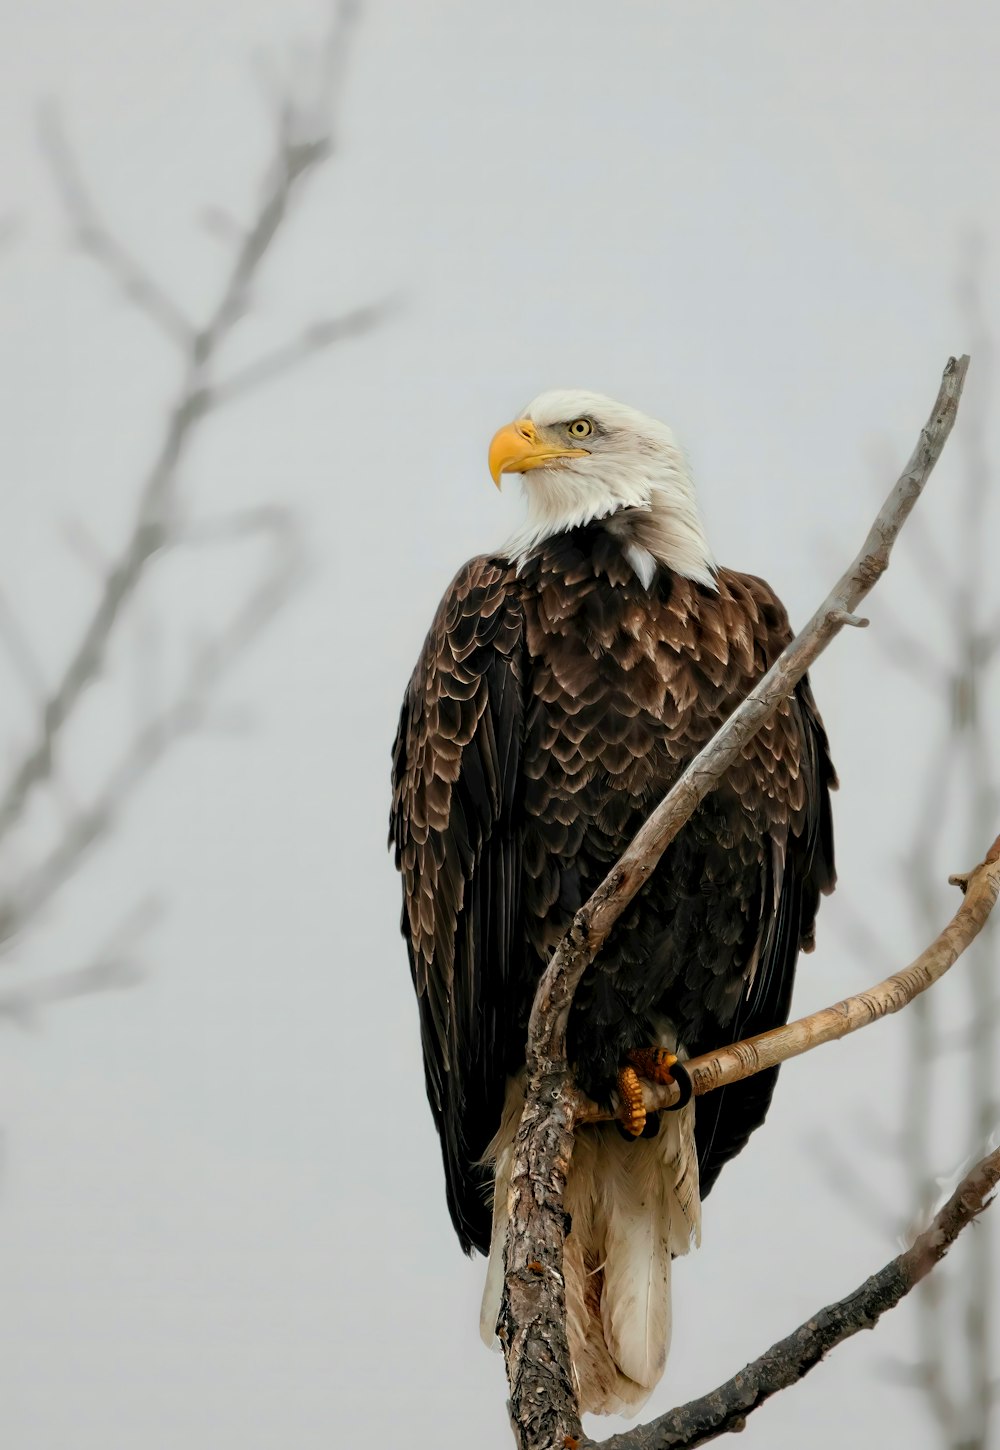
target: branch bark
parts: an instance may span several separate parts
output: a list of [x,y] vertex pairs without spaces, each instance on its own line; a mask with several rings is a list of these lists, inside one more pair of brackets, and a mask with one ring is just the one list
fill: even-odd
[[744,1427],[747,1417],[773,1395],[802,1379],[832,1348],[864,1329],[873,1328],[883,1314],[897,1305],[943,1258],[960,1233],[991,1203],[1000,1178],[1000,1147],[979,1162],[914,1243],[844,1299],[818,1312],[716,1390],[655,1420],[602,1442],[603,1450],[687,1450]]
[[566,1063],[566,1034],[575,989],[620,915],[641,888],[671,841],[757,732],[849,619],[886,569],[893,544],[920,495],[952,429],[968,365],[968,358],[949,359],[931,415],[907,464],[870,529],[860,553],[813,616],[758,685],[682,775],[581,910],[556,949],[536,993],[528,1027],[526,1101],[514,1153],[505,1262],[506,1272],[498,1329],[506,1360],[512,1422],[520,1450],[547,1450],[581,1440],[582,1430],[573,1388],[567,1341],[562,1255],[565,1235],[563,1197],[572,1150],[575,1115],[580,1103]]
[[[1000,835],[981,864],[969,872],[950,877],[951,883],[962,887],[964,900],[952,919],[936,938],[910,965],[865,991],[783,1026],[688,1060],[685,1064],[695,1095],[701,1095],[778,1065],[817,1046],[841,1038],[903,1008],[943,976],[978,935],[1000,895]],[[680,1096],[676,1085],[643,1084],[644,1099],[648,1112],[669,1108]],[[577,1124],[613,1119],[617,1114],[580,1097],[576,1114]]]

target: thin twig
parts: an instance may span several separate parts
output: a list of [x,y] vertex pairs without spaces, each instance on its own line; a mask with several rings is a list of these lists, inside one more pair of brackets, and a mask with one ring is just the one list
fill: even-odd
[[[894,1209],[885,1203],[873,1185],[872,1176],[857,1165],[852,1157],[840,1151],[835,1141],[825,1133],[818,1138],[810,1137],[805,1144],[805,1150],[815,1161],[831,1193],[842,1200],[877,1236],[891,1241],[898,1227],[898,1217]],[[858,1136],[863,1140],[866,1135],[863,1128]]]
[[107,991],[126,990],[140,982],[143,974],[137,959],[136,942],[149,930],[161,913],[160,903],[154,897],[147,897],[133,908],[87,964],[81,967],[44,976],[35,981],[19,984],[0,992],[0,1017],[23,1029],[32,1027],[43,1010],[58,1003]]
[[39,135],[67,215],[71,222],[76,244],[103,268],[129,303],[137,307],[173,342],[183,349],[189,348],[194,336],[194,327],[170,296],[121,243],[104,221],[84,181],[79,163],[68,142],[57,111],[45,106],[39,116]]
[[142,973],[132,961],[120,957],[96,962],[84,967],[42,977],[34,981],[0,991],[0,1017],[23,1030],[34,1026],[37,1018],[42,1011],[58,1003],[104,992],[128,989],[142,981]]
[[171,745],[201,725],[213,697],[232,667],[263,629],[303,575],[303,558],[298,534],[292,516],[274,508],[266,511],[274,548],[259,583],[250,592],[226,628],[200,645],[174,698],[143,723],[97,796],[70,819],[52,851],[0,897],[0,946],[22,930],[51,899],[57,890],[78,870],[94,846],[108,835],[137,788],[161,761]]
[[921,684],[937,699],[950,688],[951,675],[946,664],[938,660],[926,641],[913,634],[881,597],[878,604],[876,637],[887,661],[895,667],[904,671]]
[[384,319],[388,308],[384,303],[355,308],[341,317],[310,324],[297,338],[279,346],[236,371],[213,386],[211,393],[213,407],[220,407],[238,399],[309,361],[313,356],[338,342],[363,335]]
[[[254,280],[284,223],[307,175],[315,171],[330,153],[333,95],[344,45],[357,14],[356,0],[342,0],[336,12],[317,87],[303,103],[286,94],[256,214],[240,236],[218,299],[203,325],[196,329],[172,312],[152,282],[108,237],[85,190],[63,134],[51,118],[46,121],[44,135],[70,220],[89,241],[92,253],[122,281],[127,278],[133,299],[185,344],[180,388],[154,459],[140,489],[124,547],[103,576],[100,596],[58,681],[42,705],[36,739],[14,767],[7,783],[0,790],[0,841],[20,818],[35,787],[50,778],[61,732],[86,687],[101,674],[115,625],[160,550],[172,544],[178,471],[196,433],[219,399],[213,395],[211,370],[219,350],[247,309]],[[272,357],[263,370],[269,379],[279,370],[280,359]],[[300,361],[297,352],[285,354],[287,363]]]

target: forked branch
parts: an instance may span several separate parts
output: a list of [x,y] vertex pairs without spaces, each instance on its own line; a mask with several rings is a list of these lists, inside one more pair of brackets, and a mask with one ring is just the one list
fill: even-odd
[[569,1361],[562,1266],[565,1229],[563,1195],[573,1144],[574,1119],[581,1102],[566,1068],[566,1035],[574,992],[620,915],[644,884],[673,838],[842,627],[858,623],[854,612],[887,567],[894,541],[920,495],[952,429],[968,365],[968,358],[949,359],[930,417],[907,464],[882,507],[856,559],[806,625],[756,687],[679,779],[581,910],[557,947],[537,990],[530,1019],[527,1052],[528,1077],[525,1105],[515,1146],[510,1193],[505,1282],[498,1327],[509,1377],[511,1418],[520,1450],[549,1450],[583,1438]]
[[300,96],[291,84],[281,96],[272,148],[257,204],[246,226],[237,232],[218,296],[196,325],[119,241],[101,215],[55,115],[43,116],[42,138],[76,243],[103,269],[128,300],[176,344],[181,356],[179,385],[156,450],[136,495],[125,544],[103,574],[99,596],[83,623],[61,675],[37,706],[39,729],[0,786],[0,841],[16,829],[35,793],[51,780],[62,746],[62,737],[87,688],[103,673],[117,626],[160,556],[175,543],[181,468],[201,429],[221,406],[242,397],[344,338],[360,335],[380,321],[384,309],[372,305],[314,324],[301,335],[227,377],[221,370],[224,348],[251,305],[259,277],[306,183],[332,153],[337,93],[347,40],[357,15],[356,0],[338,0],[317,83]]
[[859,623],[854,612],[888,567],[892,546],[926,484],[952,429],[970,360],[964,356],[947,362],[934,406],[908,462],[871,527],[859,554],[800,633],[792,640],[769,671],[687,769],[639,831],[611,871],[578,913],[556,950],[536,993],[529,1032],[528,1070],[541,1069],[564,1059],[570,1006],[582,974],[593,961],[616,921],[643,885],[674,838],[698,806],[717,785],[749,741],[778,708],[841,629]]

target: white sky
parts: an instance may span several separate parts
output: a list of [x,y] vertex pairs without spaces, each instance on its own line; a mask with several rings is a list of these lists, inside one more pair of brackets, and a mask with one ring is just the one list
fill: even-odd
[[[378,1444],[507,1447],[502,1370],[476,1335],[482,1265],[461,1260],[447,1218],[385,839],[388,756],[400,694],[439,595],[463,558],[499,542],[517,514],[516,489],[498,500],[484,468],[489,435],[541,386],[592,386],[665,417],[689,448],[717,556],[770,579],[800,621],[857,548],[892,465],[907,457],[947,356],[971,342],[955,296],[970,233],[983,237],[987,315],[997,317],[997,17],[984,3],[719,4],[703,0],[506,0],[505,5],[369,0],[350,71],[340,156],[316,183],[268,268],[235,362],[316,317],[383,295],[402,299],[392,320],[227,414],[207,430],[184,470],[185,499],[200,514],[276,499],[295,507],[308,534],[313,574],[224,694],[255,721],[242,739],[213,732],[181,747],[141,795],[110,849],[65,892],[43,931],[11,955],[20,974],[78,964],[151,886],[169,908],[148,944],[149,979],[135,991],[55,1008],[34,1035],[4,1029],[0,1069],[5,1161],[0,1191],[0,1440],[19,1450],[261,1450]],[[18,218],[16,243],[1,254],[0,578],[53,678],[94,588],[60,541],[59,526],[76,517],[112,552],[176,381],[176,359],[94,268],[72,253],[34,131],[39,100],[57,101],[95,191],[117,231],[196,316],[213,300],[224,252],[197,222],[208,203],[247,214],[268,140],[251,60],[321,33],[325,12],[309,0],[7,2],[0,66],[0,214]],[[676,1267],[675,1350],[651,1413],[710,1387],[889,1257],[892,1239],[830,1189],[821,1144],[834,1139],[889,1208],[906,1213],[897,1169],[866,1128],[898,1118],[903,1019],[786,1068],[769,1122],[708,1200],[702,1250]],[[895,889],[936,715],[879,651],[877,599],[870,632],[841,638],[814,674],[844,784],[837,806],[842,891],[821,914],[819,952],[804,962],[795,1009],[806,1010],[875,980],[884,964],[849,958],[837,913],[879,915],[900,962],[922,942]],[[906,1306],[754,1417],[741,1442],[749,1449],[936,1442],[922,1401],[886,1371],[911,1349],[915,1316]],[[147,606],[181,646],[227,604],[233,573],[202,561],[165,567]],[[128,672],[87,705],[67,772],[84,798],[129,721]],[[937,637],[916,551],[905,536],[882,596]],[[962,471],[957,439],[921,507],[926,528],[955,559],[950,503]],[[0,719],[5,743],[26,740],[31,716],[5,676]],[[943,822],[940,874],[972,864],[960,828]],[[939,1135],[942,1172],[967,1150],[953,1114]],[[374,1119],[358,1110],[373,1073],[385,1095]],[[941,988],[940,1012],[957,1015],[964,984]]]

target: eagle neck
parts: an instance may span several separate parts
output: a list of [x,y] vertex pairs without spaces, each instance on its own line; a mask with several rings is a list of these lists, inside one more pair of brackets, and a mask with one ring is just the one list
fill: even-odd
[[572,539],[575,547],[594,551],[601,540],[613,541],[632,573],[648,591],[662,570],[717,591],[717,569],[697,509],[692,502],[690,509],[676,511],[668,507],[651,505],[621,507],[598,519],[573,519],[559,527],[526,529],[509,541],[504,552],[522,575],[529,561],[543,553],[550,558],[559,557],[561,550],[552,547],[561,539]]

